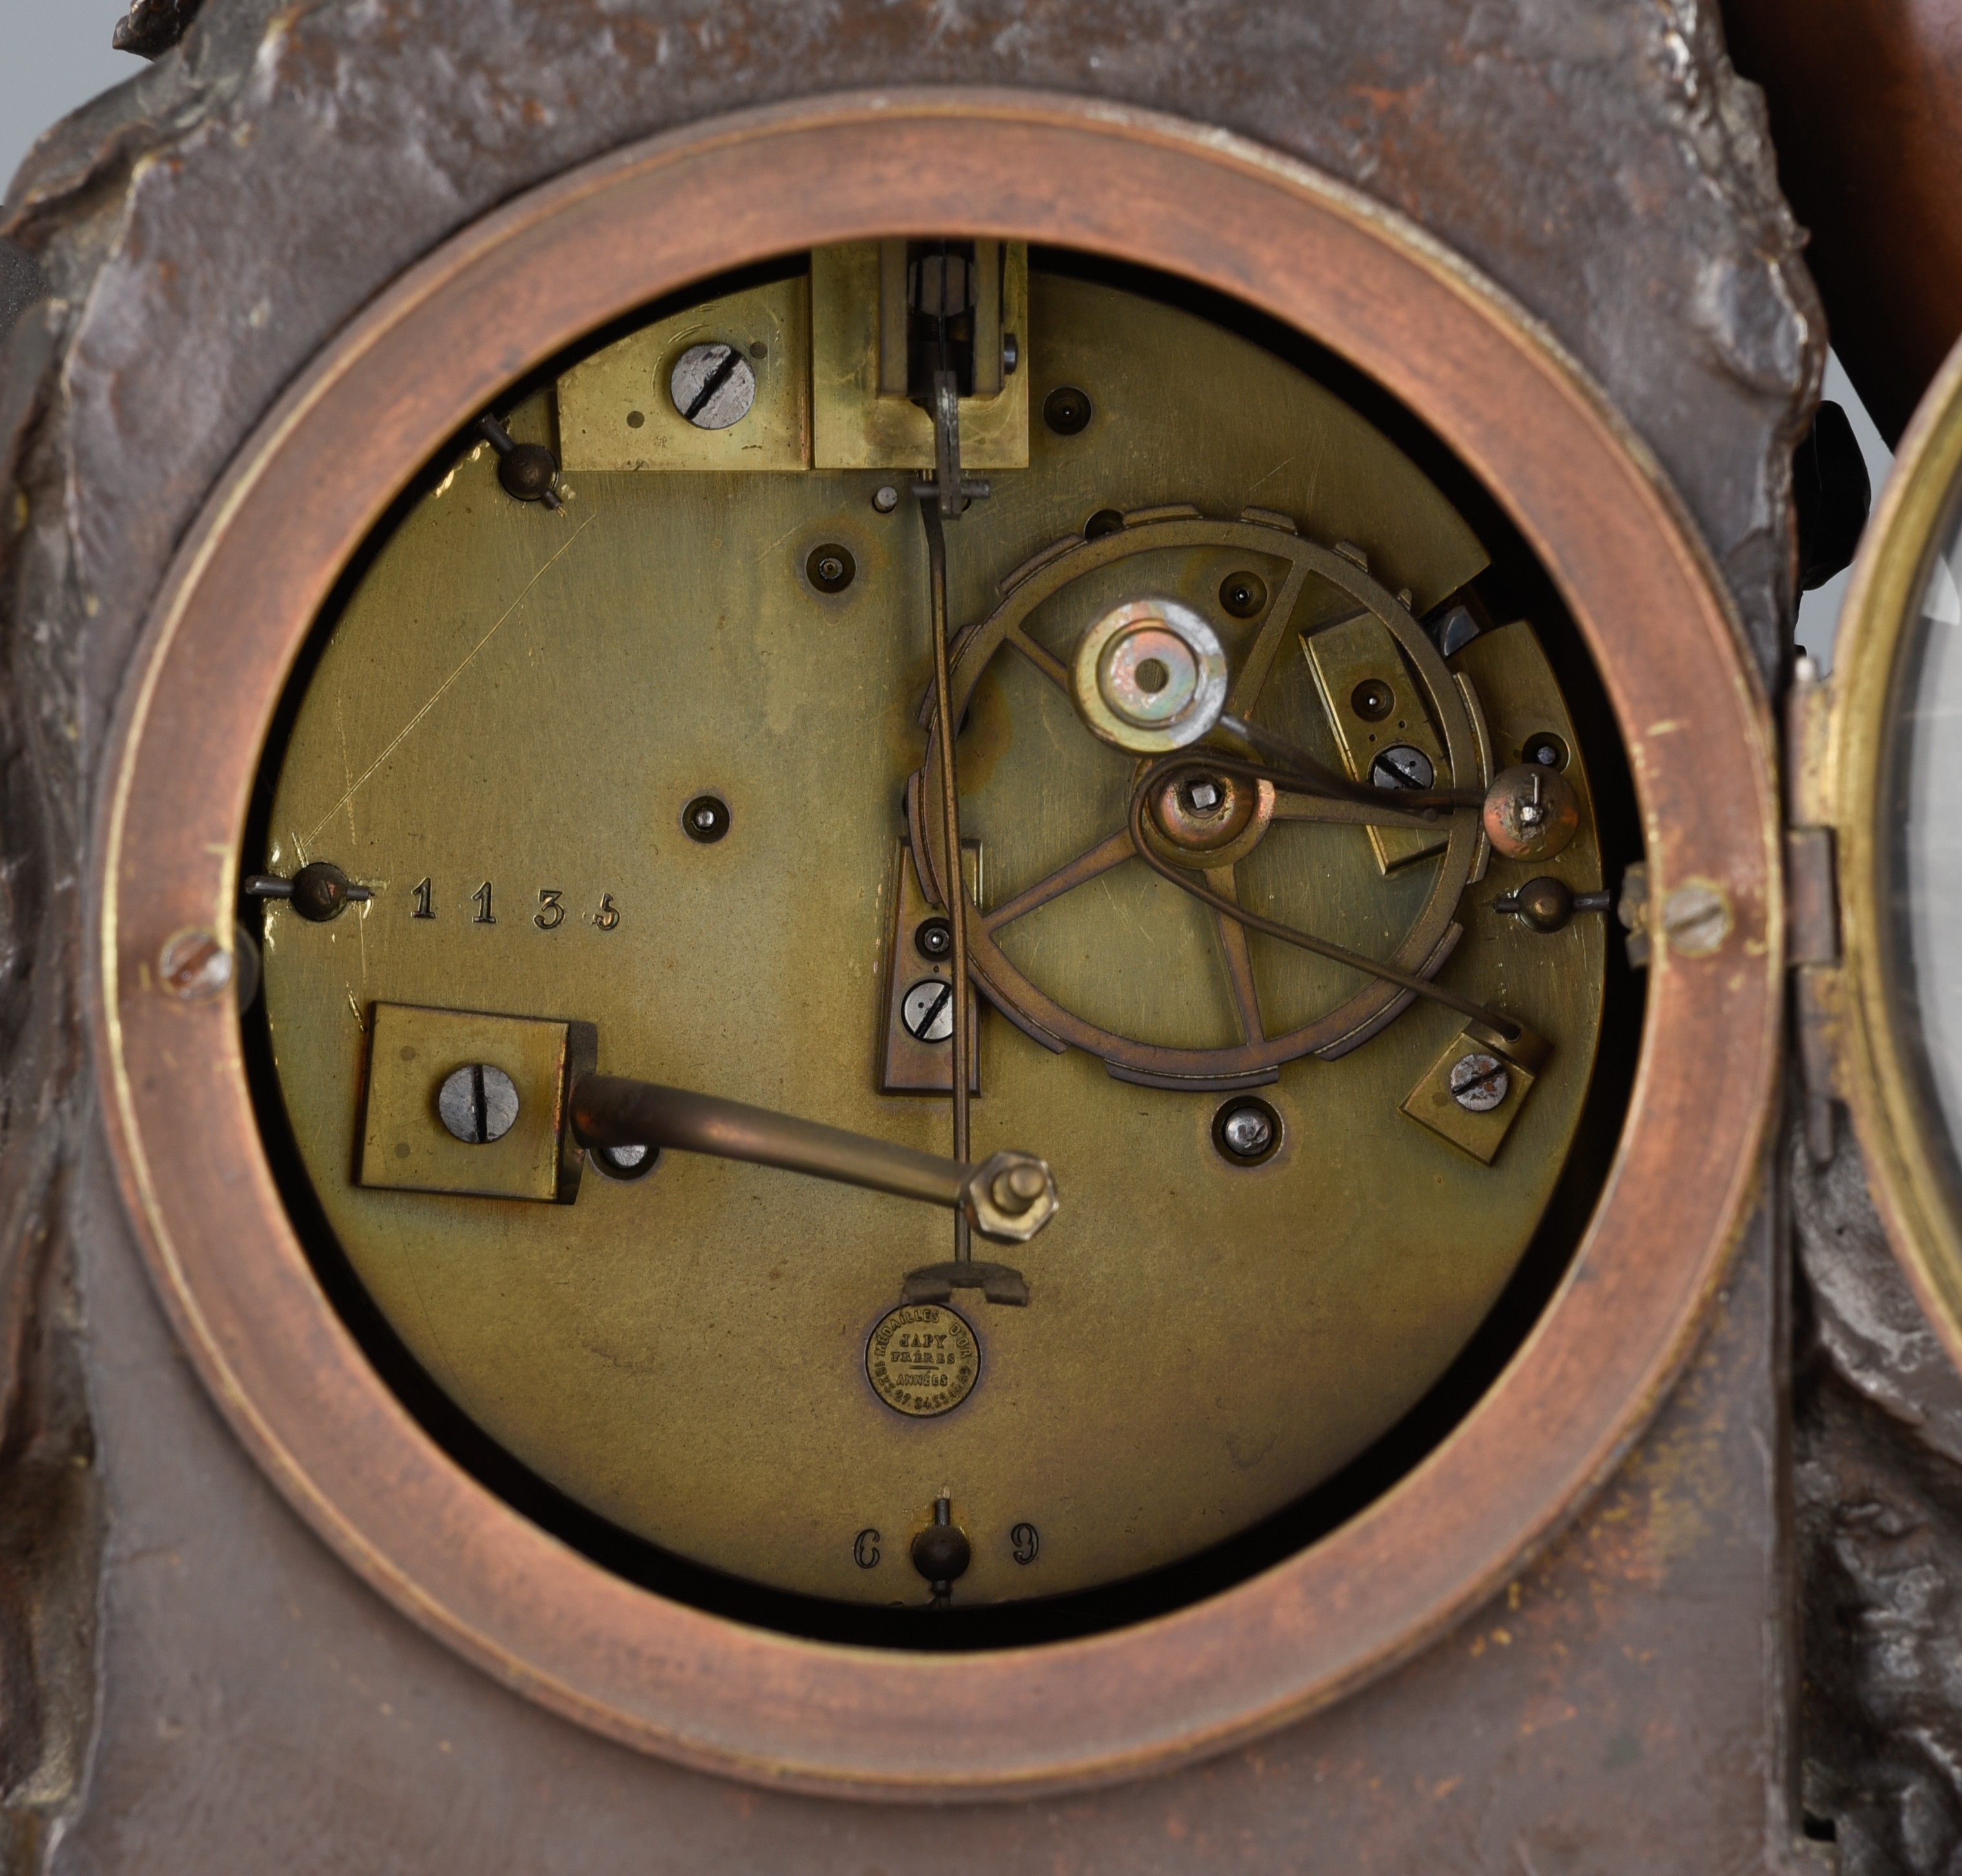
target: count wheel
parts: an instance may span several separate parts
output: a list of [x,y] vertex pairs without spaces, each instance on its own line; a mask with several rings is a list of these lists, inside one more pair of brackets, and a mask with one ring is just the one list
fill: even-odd
[[[1326,749],[1331,768],[1341,766],[1335,714],[1347,710],[1356,737],[1381,739],[1374,774],[1392,811],[1398,786],[1481,788],[1491,766],[1475,700],[1408,608],[1347,554],[1312,544],[1281,520],[1212,520],[1184,509],[1161,518],[1136,516],[1092,539],[1061,542],[1008,577],[1001,604],[957,645],[950,686],[956,721],[967,714],[999,663],[1019,665],[1039,683],[1003,672],[997,692],[1013,689],[1015,736],[1049,736],[1072,778],[1067,809],[1048,796],[1020,808],[1053,823],[1066,813],[1088,835],[1065,861],[969,913],[970,970],[989,999],[1028,1034],[1056,1050],[1074,1046],[1099,1056],[1119,1078],[1171,1087],[1244,1087],[1271,1081],[1281,1064],[1309,1054],[1336,1058],[1379,1033],[1413,1002],[1412,991],[1339,966],[1323,974],[1321,1008],[1274,1017],[1264,1006],[1255,948],[1283,948],[1223,911],[1193,904],[1162,879],[1146,903],[1168,944],[1210,942],[1223,995],[1214,1038],[1169,1041],[1117,1028],[1043,986],[1040,962],[1012,956],[1017,928],[1044,909],[1124,868],[1143,870],[1137,827],[1160,860],[1192,871],[1218,900],[1278,903],[1313,919],[1331,839],[1348,845],[1351,863],[1370,844],[1366,807],[1184,767],[1153,791],[1140,817],[1126,812],[1131,791],[1153,765],[1097,740],[1071,706],[1071,659],[1077,641],[1117,595],[1180,586],[1220,637],[1230,672],[1225,712]],[[1399,971],[1432,978],[1445,965],[1462,932],[1453,915],[1484,858],[1476,814],[1445,818],[1414,860],[1395,853],[1381,865],[1382,904],[1350,909],[1347,932],[1401,924],[1376,954]],[[1379,626],[1376,672],[1331,695],[1309,681],[1312,640],[1370,621]],[[931,727],[927,758],[910,791],[915,844],[937,898],[945,874],[937,746]],[[1430,878],[1417,903],[1395,865]],[[1414,746],[1421,740],[1442,746],[1442,769]],[[987,815],[963,801],[963,824],[978,826]]]

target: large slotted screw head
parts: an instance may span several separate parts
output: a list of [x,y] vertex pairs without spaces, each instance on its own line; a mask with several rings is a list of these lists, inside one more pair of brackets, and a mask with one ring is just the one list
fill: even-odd
[[1719,888],[1706,881],[1692,880],[1670,892],[1663,905],[1662,928],[1673,949],[1690,957],[1708,957],[1721,948],[1731,929],[1733,921],[1727,900]]
[[716,341],[691,347],[677,360],[670,377],[670,393],[677,412],[696,427],[710,431],[729,429],[746,416],[753,404],[757,389],[753,369],[734,346]]
[[1435,767],[1427,754],[1411,745],[1397,744],[1383,750],[1374,757],[1369,775],[1372,785],[1385,789],[1422,791],[1430,789],[1436,782]]
[[472,1063],[457,1068],[443,1082],[437,1098],[438,1114],[446,1130],[459,1140],[471,1145],[495,1143],[508,1133],[517,1118],[519,1104],[516,1088],[507,1072],[490,1064]]
[[1461,1107],[1474,1113],[1491,1112],[1503,1104],[1510,1091],[1510,1076],[1504,1064],[1492,1054],[1475,1051],[1459,1059],[1449,1070],[1449,1084],[1452,1097]]
[[950,1040],[954,1033],[954,999],[952,983],[944,978],[925,978],[910,986],[902,998],[901,1020],[909,1034],[919,1041],[935,1044]]
[[187,1003],[219,994],[233,982],[233,960],[213,932],[200,928],[179,932],[166,941],[159,955],[158,971],[162,987],[172,996]]

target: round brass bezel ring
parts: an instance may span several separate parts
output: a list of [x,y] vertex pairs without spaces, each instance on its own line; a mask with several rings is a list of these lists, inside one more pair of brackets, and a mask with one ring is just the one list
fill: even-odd
[[1905,677],[1902,663],[1941,532],[1955,523],[1962,485],[1962,344],[1957,345],[1928,391],[1905,436],[1859,554],[1836,644],[1833,711],[1827,767],[1841,912],[1844,992],[1835,1065],[1893,1248],[1953,1360],[1962,1364],[1962,1206],[1948,1170],[1953,1153],[1905,1027],[1890,911],[1894,895],[1890,858],[1897,810],[1889,788]]
[[[717,120],[621,151],[530,192],[462,231],[404,276],[332,341],[266,419],[208,500],[159,593],[120,714],[97,833],[94,1034],[113,1158],[161,1294],[214,1397],[254,1455],[324,1539],[398,1607],[510,1685],[614,1737],[704,1769],[823,1794],[943,1801],[1014,1796],[1129,1777],[1227,1747],[1353,1689],[1465,1614],[1559,1526],[1633,1440],[1686,1355],[1754,1189],[1778,1054],[1781,938],[1774,892],[1778,817],[1769,719],[1714,570],[1646,454],[1531,321],[1418,229],[1295,163],[1205,127],[1064,96],[948,89],[824,97]],[[741,264],[812,244],[951,231],[1062,243],[1222,286],[1350,359],[1421,414],[1507,506],[1580,621],[1631,749],[1657,896],[1691,875],[1723,882],[1736,922],[1714,957],[1656,956],[1630,1123],[1571,1273],[1497,1384],[1421,1465],[1346,1526],[1261,1576],[1149,1623],[1050,1645],[949,1657],[821,1644],[737,1625],[636,1588],[533,1526],[446,1457],[380,1381],[321,1291],[285,1210],[257,1131],[231,999],[180,1002],[155,987],[159,946],[187,925],[229,933],[248,804],[274,705],[337,576],[430,454],[516,378],[637,305]]]

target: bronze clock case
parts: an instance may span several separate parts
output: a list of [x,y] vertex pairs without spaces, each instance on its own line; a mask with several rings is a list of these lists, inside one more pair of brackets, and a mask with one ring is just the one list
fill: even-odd
[[[1148,117],[945,93],[872,110],[848,100],[728,121],[607,158],[494,215],[412,273],[330,350],[260,431],[187,545],[156,618],[106,825],[101,1037],[113,1139],[164,1290],[222,1405],[302,1510],[373,1582],[475,1659],[590,1724],[690,1762],[820,1788],[900,1796],[1002,1792],[1107,1778],[1211,1750],[1322,1702],[1420,1644],[1539,1541],[1631,1437],[1680,1357],[1746,1202],[1775,1059],[1778,926],[1769,890],[1774,823],[1766,727],[1718,586],[1644,455],[1545,338],[1433,244],[1345,192],[1266,153]],[[1567,1281],[1500,1382],[1398,1490],[1321,1542],[1251,1582],[1152,1624],[1051,1647],[963,1657],[871,1656],[746,1629],[637,1590],[545,1537],[446,1460],[384,1389],[325,1303],[292,1232],[260,1146],[227,1000],[171,995],[158,961],[181,933],[225,930],[257,749],[292,660],[342,567],[420,463],[512,379],[634,305],[727,268],[797,247],[952,228],[1058,243],[1209,280],[1335,349],[1418,411],[1498,494],[1556,580],[1589,641],[1625,734],[1648,834],[1655,956],[1635,1101],[1615,1171]],[[958,1680],[958,1724],[927,1738],[904,1717]],[[727,210],[679,227],[662,209],[677,187]],[[1058,200],[1043,180],[1062,173],[1092,183]]]

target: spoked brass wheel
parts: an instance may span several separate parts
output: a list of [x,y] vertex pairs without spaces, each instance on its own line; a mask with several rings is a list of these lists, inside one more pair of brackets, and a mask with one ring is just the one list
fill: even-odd
[[[997,679],[1056,746],[1040,781],[1052,822],[1059,794],[1081,801],[1081,819],[1104,825],[1078,852],[1043,877],[1018,886],[970,919],[976,976],[999,1008],[1040,1042],[1087,1050],[1121,1078],[1160,1085],[1246,1087],[1273,1080],[1278,1066],[1312,1053],[1332,1059],[1376,1033],[1413,999],[1410,991],[1367,979],[1325,1012],[1270,1036],[1246,928],[1222,911],[1207,911],[1199,944],[1216,958],[1233,1038],[1211,1046],[1171,1043],[1151,1033],[1124,1034],[1065,1005],[1017,966],[1005,944],[1011,928],[1061,897],[1142,856],[1131,830],[1130,794],[1143,767],[1069,724],[1071,678],[1065,654],[1114,593],[1181,589],[1206,609],[1229,649],[1225,717],[1253,720],[1325,746],[1351,724],[1364,769],[1394,775],[1382,754],[1405,749],[1426,765],[1419,781],[1483,792],[1491,763],[1469,679],[1454,676],[1408,608],[1349,557],[1300,537],[1286,516],[1218,523],[1193,513],[1131,516],[1110,533],[1059,542],[1004,580],[1004,602],[961,642],[953,677],[955,708],[963,712],[1004,652],[1050,687],[1045,695],[1021,673]],[[1237,783],[1224,768],[1167,781],[1143,823],[1145,836],[1171,864],[1196,870],[1213,895],[1238,903],[1241,869],[1265,901],[1326,906],[1328,847],[1293,846],[1285,830],[1309,826],[1347,830],[1335,838],[1357,856],[1366,852],[1364,827],[1395,828],[1408,842],[1398,862],[1421,856],[1427,890],[1386,964],[1402,972],[1434,977],[1463,932],[1456,918],[1467,884],[1484,872],[1484,843],[1475,813],[1443,821],[1397,813],[1400,776],[1376,791],[1378,803],[1275,790],[1272,781]],[[915,831],[916,849],[928,854],[935,897],[945,875],[936,753],[930,739]],[[1307,679],[1317,628],[1339,628],[1344,683],[1324,707]],[[1162,971],[1193,941],[1191,912],[1161,892]],[[1359,689],[1380,686],[1383,708],[1366,719],[1354,708]],[[1412,740],[1437,744],[1446,752],[1441,776]],[[1300,1003],[1300,987],[1283,978],[1277,995],[1284,1008]],[[1266,599],[1257,612],[1232,605],[1235,593]],[[1343,906],[1373,928],[1379,909]],[[1191,804],[1196,777],[1204,806]]]

